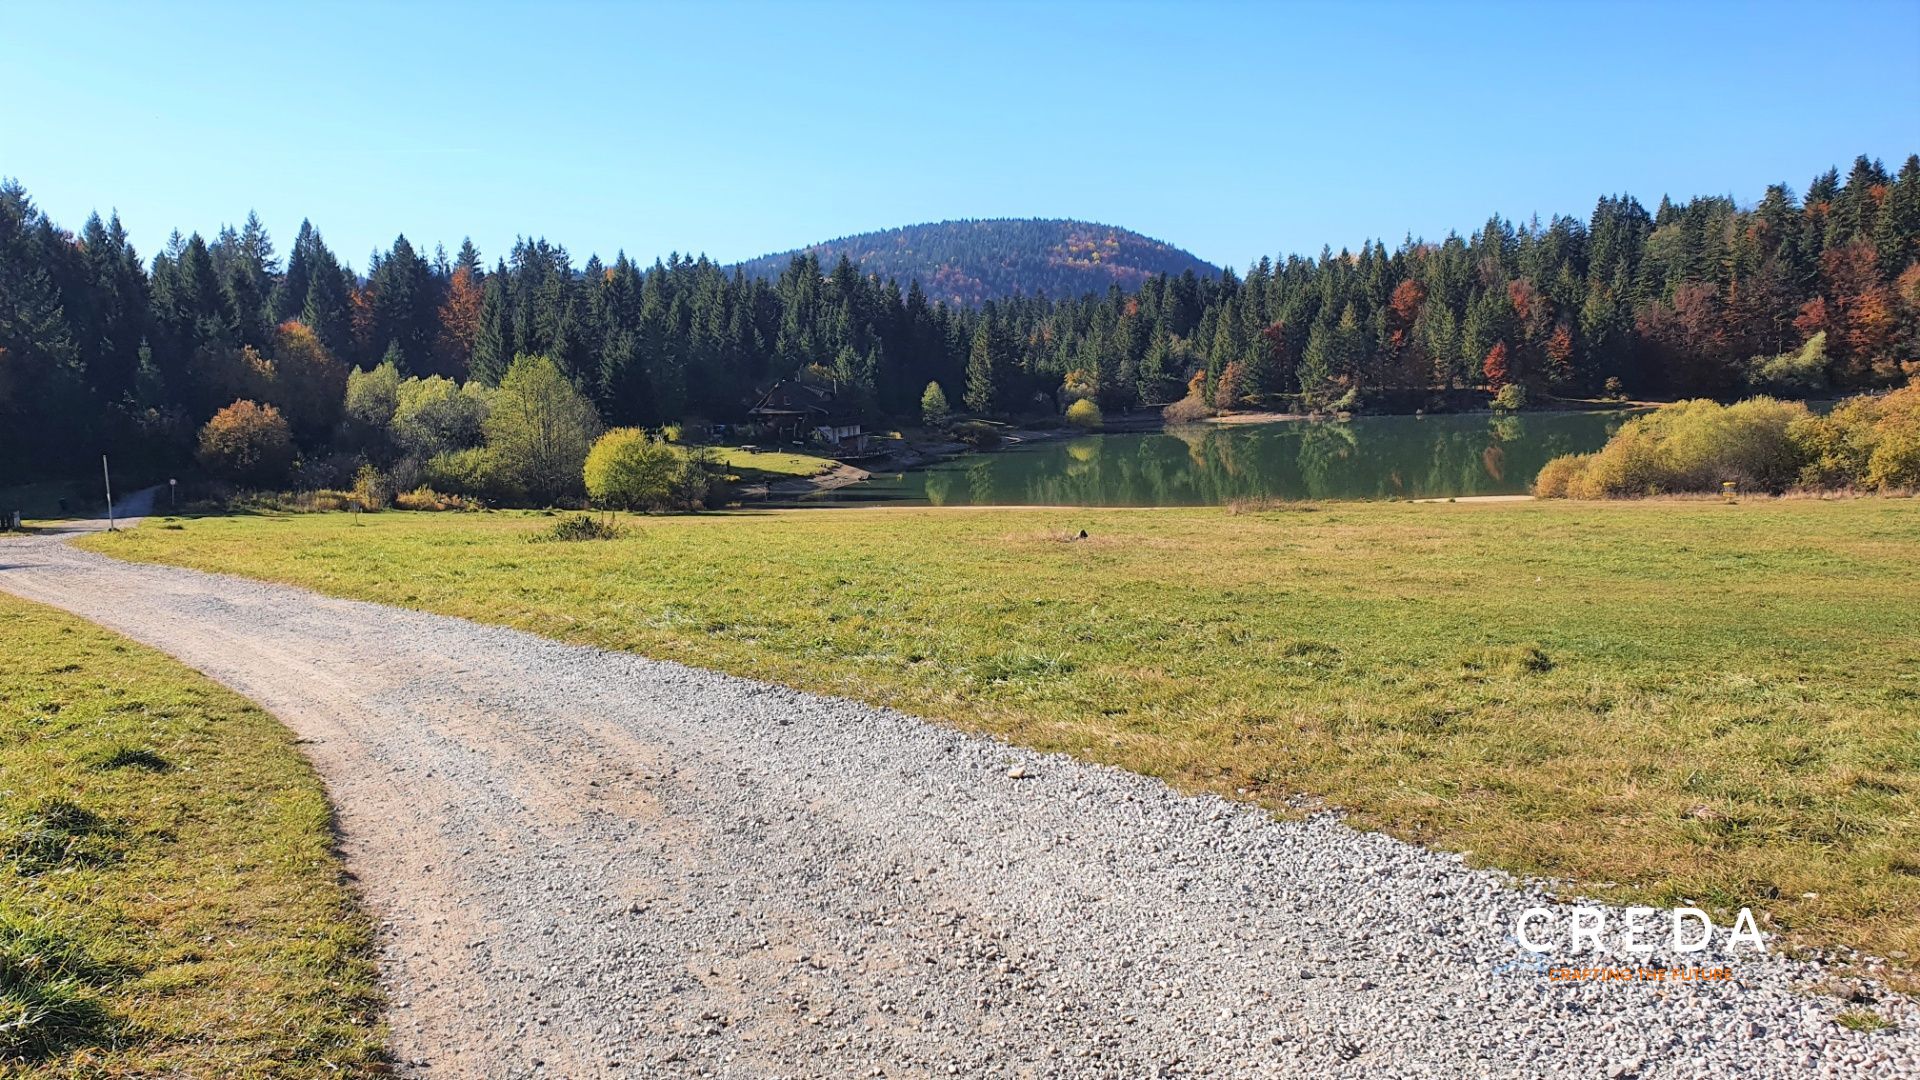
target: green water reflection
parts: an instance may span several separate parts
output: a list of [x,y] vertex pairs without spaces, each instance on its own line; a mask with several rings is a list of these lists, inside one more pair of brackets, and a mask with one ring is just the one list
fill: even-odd
[[1629,413],[1564,412],[1509,416],[1469,415],[1365,417],[1346,422],[1283,422],[1243,426],[1201,425],[1158,432],[1096,435],[1039,442],[992,453],[966,456],[908,473],[877,474],[868,482],[835,494],[834,501],[960,505],[1217,505],[1246,498],[1325,499],[1427,498],[1526,492],[1542,464],[1555,455],[1598,449]]

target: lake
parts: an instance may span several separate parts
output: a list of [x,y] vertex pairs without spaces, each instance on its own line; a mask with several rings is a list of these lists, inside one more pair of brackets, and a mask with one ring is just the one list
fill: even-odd
[[1287,421],[1246,425],[1202,424],[1145,433],[1118,433],[1056,438],[958,458],[903,473],[876,473],[868,482],[806,501],[948,505],[1074,505],[1101,506],[1219,505],[1242,499],[1402,499],[1526,493],[1542,464],[1556,455],[1597,450],[1631,413],[1613,412],[1549,412],[1501,416],[1487,414],[1359,417],[1348,421]]

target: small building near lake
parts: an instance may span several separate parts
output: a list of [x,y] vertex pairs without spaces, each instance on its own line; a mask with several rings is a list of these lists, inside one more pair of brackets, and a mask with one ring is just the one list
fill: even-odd
[[868,453],[870,441],[855,410],[837,399],[833,389],[788,378],[776,384],[748,409],[748,416],[755,422],[766,426],[780,439],[793,443],[814,442],[824,447],[829,457],[856,457]]

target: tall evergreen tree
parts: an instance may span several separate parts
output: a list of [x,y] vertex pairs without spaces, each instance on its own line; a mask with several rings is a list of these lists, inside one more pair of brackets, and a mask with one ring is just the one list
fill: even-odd
[[966,371],[966,386],[964,401],[969,410],[978,413],[994,412],[1001,395],[1001,374],[990,321],[982,319],[974,331]]

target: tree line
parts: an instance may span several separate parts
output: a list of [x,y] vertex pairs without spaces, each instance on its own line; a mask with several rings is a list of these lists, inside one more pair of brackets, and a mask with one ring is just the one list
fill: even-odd
[[189,459],[204,421],[239,399],[275,405],[301,449],[340,447],[347,372],[389,364],[401,376],[496,385],[519,355],[547,356],[609,425],[652,427],[687,419],[736,420],[758,387],[806,371],[875,416],[915,416],[930,382],[974,413],[1049,411],[1089,397],[1109,412],[1185,400],[1205,406],[1420,407],[1444,392],[1523,386],[1539,394],[1725,397],[1754,388],[1797,393],[1898,384],[1920,363],[1920,155],[1893,173],[1869,157],[1815,177],[1802,194],[1777,183],[1749,208],[1717,195],[1646,208],[1631,196],[1603,196],[1589,217],[1513,223],[1496,216],[1471,235],[1261,260],[1244,273],[1153,275],[1132,292],[990,300],[975,308],[930,301],[920,284],[866,275],[844,257],[830,267],[802,254],[770,281],[677,253],[645,267],[624,255],[577,264],[565,247],[525,238],[489,267],[472,245],[425,254],[402,236],[358,273],[304,222],[283,259],[256,216],[207,238],[175,233],[150,262],[137,255],[116,215],[68,233],[41,212],[18,183],[0,185],[0,456],[13,477],[72,471],[105,449],[164,466]]

